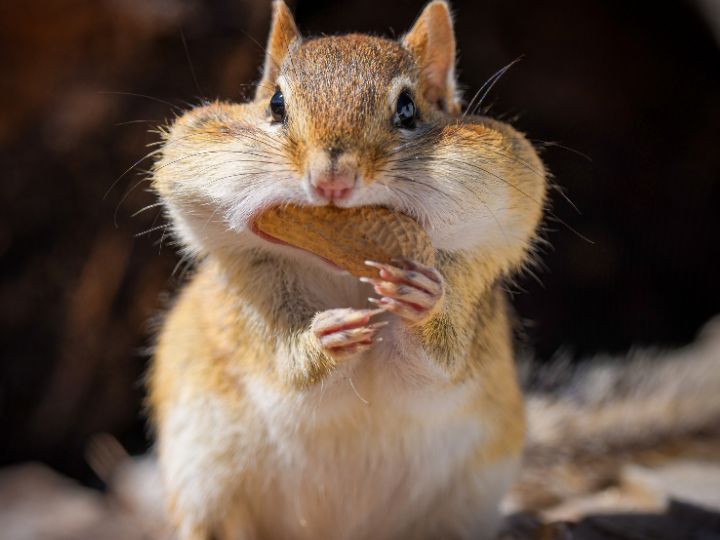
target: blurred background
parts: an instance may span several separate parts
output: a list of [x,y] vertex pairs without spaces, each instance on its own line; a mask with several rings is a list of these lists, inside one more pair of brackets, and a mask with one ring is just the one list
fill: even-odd
[[[203,99],[240,100],[249,95],[258,76],[270,13],[268,0],[49,0],[29,2],[4,1],[0,7],[0,313],[2,361],[0,367],[0,465],[37,459],[91,486],[99,483],[83,458],[89,436],[108,431],[134,454],[150,448],[143,410],[143,380],[157,319],[182,281],[174,248],[160,227],[164,221],[158,206],[133,215],[156,202],[146,183],[148,145],[159,141],[154,129]],[[483,102],[490,115],[511,121],[536,143],[558,186],[578,210],[554,190],[545,235],[552,247],[543,248],[543,264],[515,284],[513,302],[523,323],[523,340],[544,361],[561,352],[576,360],[600,352],[621,353],[638,346],[672,347],[690,342],[701,325],[720,310],[720,50],[720,4],[715,0],[648,3],[604,0],[502,1],[455,0],[460,78],[468,99],[499,69],[521,56]],[[404,0],[301,1],[291,2],[300,30],[308,34],[360,31],[399,37],[408,28],[425,2]]]

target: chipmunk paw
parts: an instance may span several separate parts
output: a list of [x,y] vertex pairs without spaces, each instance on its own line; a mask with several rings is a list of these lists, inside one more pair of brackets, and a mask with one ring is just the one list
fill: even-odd
[[389,323],[385,321],[370,323],[372,318],[386,311],[385,306],[375,309],[354,309],[350,308],[332,309],[318,313],[311,324],[311,330],[318,339],[324,351],[331,356],[337,359],[342,359],[366,351],[379,339],[376,335],[379,329]]
[[379,278],[358,278],[363,282],[372,284],[375,291],[381,298],[370,298],[369,301],[396,314],[410,324],[418,324],[427,320],[436,310],[440,306],[445,294],[444,281],[440,273],[435,269],[405,258],[392,259],[393,264],[385,264],[367,260],[365,264],[379,270]]

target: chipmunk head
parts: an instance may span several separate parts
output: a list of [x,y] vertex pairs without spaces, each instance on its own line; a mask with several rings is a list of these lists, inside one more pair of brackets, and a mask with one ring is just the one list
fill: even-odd
[[[303,39],[289,10],[282,0],[276,0],[261,81],[251,102],[243,104],[214,103],[185,113],[172,127],[155,174],[155,185],[165,200],[181,236],[194,250],[207,251],[214,245],[233,246],[257,245],[251,231],[254,217],[265,208],[279,204],[356,206],[381,205],[396,209],[416,218],[430,233],[437,248],[460,249],[516,233],[514,219],[506,220],[495,212],[504,212],[517,196],[492,179],[514,182],[524,174],[517,165],[517,153],[529,154],[530,168],[543,169],[526,140],[505,126],[461,117],[455,79],[455,41],[448,3],[436,0],[427,5],[410,31],[398,40],[356,34]],[[526,237],[535,225],[543,192],[535,190],[535,205],[521,200],[516,206],[520,214],[530,205],[529,230],[519,233]]]
[[307,39],[302,38],[286,5],[281,1],[274,2],[274,14],[262,78],[254,101],[267,105],[266,112],[272,130],[285,141],[288,159],[303,181],[310,201],[317,204],[330,203],[341,205],[362,199],[363,188],[381,179],[385,168],[394,156],[393,149],[401,145],[443,113],[457,110],[454,78],[455,46],[450,15],[446,3],[437,0],[427,7],[414,27],[400,42],[371,36],[355,34]]

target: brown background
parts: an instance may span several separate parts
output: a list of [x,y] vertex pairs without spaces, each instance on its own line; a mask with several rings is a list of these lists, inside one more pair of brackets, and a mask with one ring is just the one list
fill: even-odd
[[[95,482],[82,456],[89,435],[103,431],[114,433],[134,453],[149,447],[141,412],[142,382],[155,319],[181,280],[171,239],[160,229],[141,234],[165,223],[157,207],[132,215],[155,201],[144,179],[151,160],[139,161],[159,137],[150,130],[204,98],[242,99],[258,75],[270,4],[256,0],[144,0],[48,1],[0,4],[0,309],[2,359],[0,371],[0,464],[38,458],[89,483]],[[512,120],[540,146],[557,183],[580,210],[579,214],[555,191],[546,234],[553,246],[543,253],[544,267],[518,281],[514,302],[525,324],[526,341],[546,360],[561,349],[577,359],[599,351],[621,352],[634,345],[676,345],[689,341],[702,323],[720,310],[719,264],[720,260],[720,57],[711,19],[693,2],[562,1],[455,1],[460,56],[459,73],[469,97],[498,69],[524,54],[485,100],[491,115]],[[375,0],[333,2],[300,0],[295,7],[300,28],[307,33],[360,31],[399,36],[411,24],[423,2]]]

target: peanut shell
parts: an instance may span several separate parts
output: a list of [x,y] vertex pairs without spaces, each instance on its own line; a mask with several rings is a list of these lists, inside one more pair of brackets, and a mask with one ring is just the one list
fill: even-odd
[[373,206],[352,208],[322,207],[301,207],[289,205],[270,209],[258,217],[254,224],[258,230],[281,241],[321,256],[356,276],[377,277],[377,270],[365,265],[363,261],[370,260],[389,264],[392,258],[403,257],[415,260],[423,265],[434,266],[435,254],[430,238],[415,220],[403,214],[381,207]]

